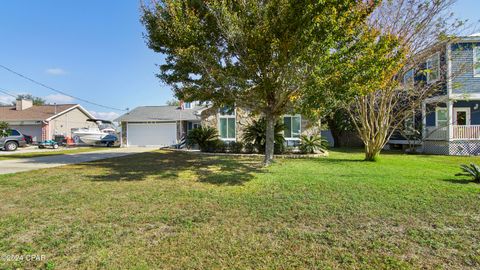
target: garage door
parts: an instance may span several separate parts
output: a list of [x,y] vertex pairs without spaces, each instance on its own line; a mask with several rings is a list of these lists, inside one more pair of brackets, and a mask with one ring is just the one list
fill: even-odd
[[35,142],[41,141],[42,139],[42,129],[41,125],[11,125],[10,127],[11,129],[15,129],[19,131],[23,134],[32,136],[32,140]]
[[176,123],[131,123],[127,124],[127,142],[129,146],[168,146],[172,145],[176,143]]

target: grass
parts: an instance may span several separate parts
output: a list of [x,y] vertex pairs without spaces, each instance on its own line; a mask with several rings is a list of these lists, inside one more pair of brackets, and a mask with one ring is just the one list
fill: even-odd
[[257,159],[219,157],[157,151],[131,156],[45,170],[0,176],[0,255],[30,254],[45,255],[47,259],[37,262],[10,262],[0,260],[0,268],[90,269],[94,268],[117,269],[295,269],[480,269],[480,185],[455,177],[461,163],[480,162],[480,158],[386,154],[377,163],[363,162],[361,152],[332,152],[329,158],[305,160],[281,160],[267,169],[259,168]]
[[0,161],[3,160],[15,159],[20,158],[31,158],[49,156],[57,155],[70,154],[76,154],[80,153],[96,151],[101,150],[105,150],[105,148],[99,147],[80,147],[80,148],[56,150],[47,151],[29,152],[23,153],[19,153],[4,155],[0,155]]

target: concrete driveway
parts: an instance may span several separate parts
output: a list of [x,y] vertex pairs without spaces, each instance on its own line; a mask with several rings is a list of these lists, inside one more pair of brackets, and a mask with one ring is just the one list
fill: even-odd
[[105,150],[91,152],[72,154],[68,154],[49,156],[29,158],[20,158],[0,161],[0,174],[4,174],[21,172],[55,167],[92,161],[125,156],[150,151],[157,150],[157,148],[150,148],[138,147],[132,148],[109,148]]

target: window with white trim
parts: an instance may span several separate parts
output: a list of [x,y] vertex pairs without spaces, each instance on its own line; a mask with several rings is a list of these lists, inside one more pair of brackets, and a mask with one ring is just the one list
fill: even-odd
[[219,122],[220,138],[223,140],[235,140],[236,136],[236,124],[235,109],[231,107],[225,107],[219,110]]
[[411,69],[405,73],[404,76],[403,80],[404,82],[404,87],[407,89],[412,89],[414,86],[414,69]]
[[191,109],[192,107],[192,103],[190,102],[185,102],[184,105],[184,109]]
[[473,47],[473,60],[474,76],[476,77],[480,77],[480,45],[479,47],[478,45]]
[[285,125],[284,134],[285,139],[290,140],[296,140],[300,138],[301,130],[301,116],[299,115],[285,115],[283,121],[284,119],[284,127]]
[[447,108],[436,107],[436,126],[439,127],[446,127],[448,124],[448,112]]
[[426,75],[427,79],[427,83],[432,83],[438,80],[440,76],[440,55],[441,54],[437,53],[428,59],[427,58],[426,65],[427,73]]

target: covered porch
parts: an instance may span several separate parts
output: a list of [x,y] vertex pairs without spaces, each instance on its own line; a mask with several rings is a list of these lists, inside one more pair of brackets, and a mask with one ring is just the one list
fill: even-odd
[[451,95],[449,99],[447,96],[439,96],[428,99],[423,103],[422,110],[422,116],[423,122],[422,135],[424,143],[424,152],[436,154],[465,155],[475,155],[480,154],[480,95]]

